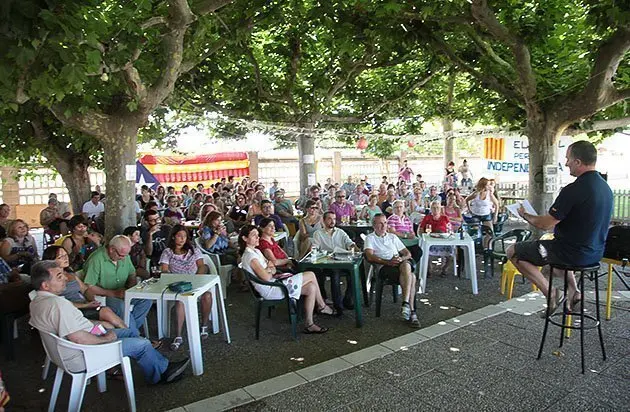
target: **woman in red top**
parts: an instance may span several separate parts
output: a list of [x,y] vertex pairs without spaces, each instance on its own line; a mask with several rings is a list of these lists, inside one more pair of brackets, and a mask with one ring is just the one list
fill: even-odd
[[275,224],[272,218],[263,218],[260,222],[259,227],[261,231],[258,248],[268,260],[270,262],[280,271],[288,272],[292,272],[293,268],[293,264],[286,253],[274,239],[275,229]]
[[431,225],[431,232],[440,233],[444,233],[448,232],[447,227],[450,221],[448,217],[442,213],[442,209],[441,205],[439,201],[433,201],[430,206],[431,213],[426,215],[423,219],[419,227],[418,233],[419,237],[421,234],[426,232],[427,225]]
[[[438,233],[447,233],[450,222],[449,218],[444,214],[442,212],[442,207],[439,201],[435,201],[430,204],[430,209],[431,213],[425,216],[420,225],[418,231],[419,236],[426,231],[427,225],[431,225],[431,232]],[[453,254],[453,248],[450,246],[431,246],[428,252],[430,256],[441,256],[443,259],[441,269],[441,276],[446,276],[446,271],[450,265],[451,257]]]

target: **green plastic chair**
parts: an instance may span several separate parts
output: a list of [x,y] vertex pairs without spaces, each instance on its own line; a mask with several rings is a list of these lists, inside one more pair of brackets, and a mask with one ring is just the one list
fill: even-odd
[[490,240],[488,247],[488,252],[485,258],[490,261],[488,267],[494,277],[494,266],[495,260],[500,260],[503,264],[507,261],[506,244],[509,240],[509,244],[526,241],[531,237],[532,233],[529,229],[514,229],[495,237]]
[[[298,305],[295,299],[290,298],[288,290],[284,283],[278,280],[270,282],[264,281],[242,267],[242,263],[239,266],[247,276],[250,291],[256,303],[255,324],[256,329],[255,334],[256,340],[259,340],[260,320],[263,308],[268,308],[268,318],[271,318],[272,309],[278,305],[287,305],[288,312],[291,325],[292,335],[295,340],[297,340],[297,323],[299,316]],[[283,297],[282,299],[269,300],[262,297],[255,288],[254,284],[276,287],[282,291]]]

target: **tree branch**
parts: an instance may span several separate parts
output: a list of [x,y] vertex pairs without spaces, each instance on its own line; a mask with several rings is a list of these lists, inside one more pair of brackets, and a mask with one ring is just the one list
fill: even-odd
[[596,53],[593,66],[588,81],[582,90],[566,95],[555,103],[555,107],[562,111],[565,122],[570,124],[583,119],[589,118],[599,111],[622,101],[630,97],[630,89],[617,90],[614,86],[613,79],[620,63],[630,48],[630,27],[624,26],[618,28],[612,36],[601,44]]
[[83,114],[82,113],[74,112],[67,117],[65,113],[70,109],[65,105],[59,103],[54,105],[49,109],[57,119],[65,126],[71,129],[74,129],[94,137],[102,144],[110,144],[111,142],[106,141],[108,134],[105,132],[108,130],[112,120],[111,120],[110,116],[98,111],[89,111]]
[[430,41],[433,47],[444,54],[456,65],[471,75],[486,87],[495,91],[520,106],[524,105],[524,101],[523,96],[501,82],[493,75],[480,72],[473,67],[466,61],[457,55],[453,48],[441,38],[433,37]]
[[259,64],[253,52],[249,46],[245,44],[244,49],[246,54],[252,64],[254,68],[254,76],[256,84],[257,91],[258,97],[273,103],[289,106],[289,102],[279,96],[273,96],[271,93],[264,89],[262,82],[262,78]]
[[289,70],[287,76],[287,87],[285,93],[285,98],[294,111],[298,111],[293,97],[293,92],[298,71],[299,67],[300,60],[302,56],[301,49],[301,40],[298,35],[290,40],[291,44],[290,45],[292,53],[291,58],[289,64]]
[[210,48],[203,54],[194,60],[192,59],[182,62],[180,69],[180,74],[187,73],[198,65],[210,56],[216,53],[226,45],[227,41],[225,38],[221,38]]
[[573,126],[566,129],[562,134],[570,135],[574,135],[588,132],[608,130],[614,130],[620,128],[624,128],[630,124],[630,116],[622,118],[607,120],[601,120],[590,122],[584,122]]
[[145,30],[151,27],[164,24],[164,25],[167,24],[167,19],[162,16],[155,16],[150,18],[146,21],[144,23],[140,24],[140,28],[144,30]]
[[393,103],[401,99],[416,89],[423,87],[427,83],[438,73],[436,72],[432,72],[431,69],[432,64],[429,64],[429,67],[425,76],[419,79],[404,90],[403,90],[401,94],[393,98],[384,101],[376,105],[376,107],[372,110],[370,112],[366,117],[372,117],[379,113],[384,107]]
[[591,71],[589,80],[583,90],[578,94],[580,99],[592,101],[598,106],[598,111],[622,100],[628,96],[627,91],[618,92],[614,87],[613,80],[619,65],[625,55],[630,49],[630,27],[624,26],[618,28],[616,32],[606,41],[599,48],[596,54],[593,67]]
[[516,65],[516,71],[518,75],[520,86],[520,93],[523,95],[526,106],[534,105],[537,107],[535,100],[537,85],[531,63],[531,56],[528,48],[521,39],[509,32],[509,30],[499,22],[495,15],[489,8],[487,4],[487,0],[472,0],[471,11],[474,18],[477,22],[495,38],[510,47],[514,56]]
[[164,34],[163,41],[163,53],[165,57],[165,64],[160,71],[160,75],[155,83],[149,88],[145,98],[140,101],[139,105],[139,109],[145,113],[149,113],[159,105],[173,90],[178,77],[183,57],[184,47],[184,40],[186,32],[189,26],[196,19],[190,8],[187,0],[167,0],[168,10],[167,25],[168,31]]
[[233,2],[233,0],[201,0],[193,2],[191,6],[194,13],[199,16],[214,12],[223,7]]
[[467,26],[465,26],[466,31],[477,47],[482,52],[489,57],[496,63],[500,66],[506,68],[512,73],[515,71],[511,64],[506,61],[497,54],[492,47],[492,46],[482,39],[470,25]]
[[322,107],[327,107],[334,97],[349,81],[355,77],[362,71],[361,67],[366,68],[365,64],[363,60],[353,63],[350,68],[346,71],[345,75],[337,79],[337,81],[332,84],[326,93],[326,94],[322,103]]

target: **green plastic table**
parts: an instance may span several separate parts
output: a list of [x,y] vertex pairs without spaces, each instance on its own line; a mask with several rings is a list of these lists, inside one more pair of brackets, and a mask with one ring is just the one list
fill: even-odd
[[364,257],[361,255],[356,256],[353,260],[336,260],[329,256],[324,256],[312,261],[310,258],[311,253],[308,253],[302,260],[298,261],[298,270],[303,271],[311,269],[326,270],[346,270],[350,272],[352,276],[353,294],[354,292],[356,327],[362,327],[363,323],[362,315],[361,294],[361,286],[360,267]]

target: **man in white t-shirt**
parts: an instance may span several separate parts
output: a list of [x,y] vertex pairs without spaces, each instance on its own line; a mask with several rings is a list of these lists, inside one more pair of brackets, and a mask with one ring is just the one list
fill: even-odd
[[373,219],[373,224],[374,232],[368,235],[365,240],[364,251],[368,262],[377,265],[376,274],[382,278],[389,278],[390,281],[397,282],[401,285],[402,291],[402,299],[401,316],[404,320],[409,321],[411,326],[418,328],[420,324],[416,313],[415,296],[417,288],[414,270],[415,263],[412,259],[412,255],[397,236],[387,231],[387,220],[384,214],[376,214]]
[[[312,246],[324,251],[331,252],[341,249],[351,251],[359,251],[359,249],[346,232],[341,229],[335,227],[336,223],[336,216],[334,212],[328,211],[323,214],[324,227],[314,232],[312,242]],[[351,278],[349,275],[347,286],[343,300],[343,307],[341,297],[340,272],[335,270],[331,277],[331,288],[333,303],[338,315],[341,315],[343,308],[351,310],[354,306],[352,296],[352,291]],[[320,291],[326,282],[320,281]],[[324,289],[321,294],[325,296]]]
[[104,212],[104,204],[100,200],[100,194],[94,190],[91,194],[91,199],[83,204],[82,208],[82,212],[87,218],[92,219],[97,218],[100,214]]

